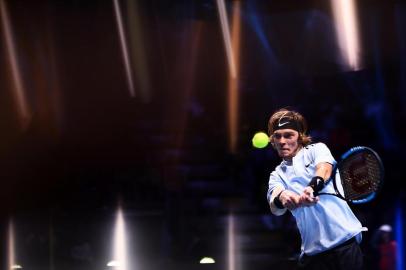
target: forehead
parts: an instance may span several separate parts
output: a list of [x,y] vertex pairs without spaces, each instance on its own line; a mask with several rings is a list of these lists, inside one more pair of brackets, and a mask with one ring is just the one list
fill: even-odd
[[278,134],[291,133],[295,133],[299,134],[298,133],[296,130],[290,129],[279,129],[273,132],[275,133],[272,134]]

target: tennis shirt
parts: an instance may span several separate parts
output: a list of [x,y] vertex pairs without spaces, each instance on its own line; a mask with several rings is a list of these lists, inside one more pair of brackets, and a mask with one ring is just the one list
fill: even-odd
[[[341,244],[355,236],[359,243],[362,237],[361,232],[367,230],[361,224],[345,201],[335,196],[325,195],[321,195],[318,202],[314,205],[310,206],[299,207],[291,211],[295,219],[302,239],[301,252],[307,255],[313,255],[330,249]],[[291,162],[283,160],[270,175],[269,182],[269,186],[267,196],[269,202],[270,200],[272,191],[279,186],[296,193],[300,195],[315,175],[317,164],[325,162],[332,164],[334,166],[336,162],[327,146],[322,143],[315,143],[302,148],[293,158]],[[323,192],[334,193],[334,188],[331,181],[324,189]]]

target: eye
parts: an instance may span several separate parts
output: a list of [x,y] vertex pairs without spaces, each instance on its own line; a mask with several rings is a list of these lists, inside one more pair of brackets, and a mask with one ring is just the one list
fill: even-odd
[[280,139],[282,137],[281,134],[275,133],[277,134],[273,134],[273,138],[276,139]]

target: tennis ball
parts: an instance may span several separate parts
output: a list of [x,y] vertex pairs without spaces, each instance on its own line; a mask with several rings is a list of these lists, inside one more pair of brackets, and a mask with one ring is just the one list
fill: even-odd
[[267,146],[269,142],[269,138],[267,134],[263,132],[258,132],[253,136],[252,141],[252,143],[254,147],[259,148],[263,148]]

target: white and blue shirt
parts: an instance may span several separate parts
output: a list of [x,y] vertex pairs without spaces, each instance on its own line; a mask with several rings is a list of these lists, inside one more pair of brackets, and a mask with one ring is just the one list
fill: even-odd
[[[330,249],[356,236],[359,243],[361,240],[361,232],[366,230],[361,224],[345,201],[334,196],[326,195],[322,195],[317,203],[312,206],[300,207],[291,211],[296,221],[302,240],[301,251],[307,255],[313,255]],[[275,169],[271,174],[269,180],[269,187],[267,196],[269,202],[274,188],[280,186],[287,190],[292,191],[300,195],[315,175],[317,164],[326,162],[335,165],[336,163],[330,151],[324,143],[315,143],[302,148],[293,158],[291,162],[283,161]],[[334,193],[334,188],[332,183],[325,186],[323,192]]]

